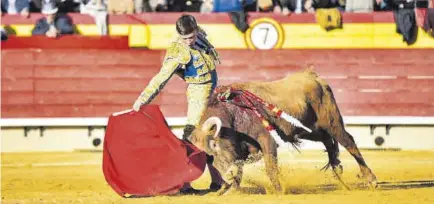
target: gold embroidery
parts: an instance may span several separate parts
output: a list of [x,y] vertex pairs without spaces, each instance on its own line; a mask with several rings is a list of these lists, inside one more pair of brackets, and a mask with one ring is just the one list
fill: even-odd
[[207,74],[195,77],[191,77],[187,76],[185,77],[185,81],[188,83],[195,84],[204,83],[210,81],[211,81],[212,78],[211,73],[207,73]]
[[191,58],[190,51],[189,53],[189,48],[181,43],[175,42],[174,42],[167,48],[166,53],[165,60],[172,59],[173,59],[179,63],[182,64],[187,64],[190,62]]
[[209,83],[205,84],[189,84],[187,88],[187,94],[186,92],[188,104],[187,119],[187,124],[193,125],[197,125],[199,122],[207,106],[207,101],[213,90],[212,89],[212,83]]
[[179,65],[179,63],[173,59],[164,61],[163,65],[160,71],[157,75],[153,77],[147,86],[142,92],[140,96],[141,101],[142,99],[143,104],[147,104],[151,102],[154,97],[160,92],[171,77],[175,72]]

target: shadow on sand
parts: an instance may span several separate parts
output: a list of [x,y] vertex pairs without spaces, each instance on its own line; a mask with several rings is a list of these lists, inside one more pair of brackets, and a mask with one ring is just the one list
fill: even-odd
[[[385,190],[406,189],[423,188],[427,188],[434,187],[434,180],[412,180],[408,181],[398,181],[382,182],[378,182],[378,186],[376,190]],[[318,194],[340,190],[345,190],[342,186],[338,184],[327,184],[323,185],[313,185],[291,186],[287,187],[284,194]],[[266,194],[267,192],[266,188],[262,184],[251,181],[247,181],[246,183],[250,187],[241,187],[236,193],[245,194],[250,194],[254,195],[261,194]],[[353,183],[354,184],[348,184],[351,190],[369,190],[369,187],[365,185]],[[197,196],[209,195],[213,195],[213,191],[207,190],[199,190],[199,194],[193,194]],[[127,198],[143,198],[148,196],[130,196]],[[183,194],[169,195],[172,196],[183,196]]]
[[[407,181],[399,181],[377,182],[378,186],[377,186],[376,190],[387,190],[404,189],[427,188],[434,187],[434,180],[409,180]],[[345,190],[342,185],[338,184],[326,184],[324,185],[313,185],[291,186],[287,186],[284,194],[317,194],[329,192],[339,190]],[[264,187],[257,183],[249,181],[248,184],[254,187],[242,187],[241,192],[239,193],[252,194],[265,194],[266,190]],[[367,185],[359,183],[351,183],[347,186],[352,190],[371,190]]]

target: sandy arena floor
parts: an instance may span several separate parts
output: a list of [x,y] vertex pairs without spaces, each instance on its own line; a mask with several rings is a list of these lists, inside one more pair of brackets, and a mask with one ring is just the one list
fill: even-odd
[[[301,152],[287,151],[280,155],[280,163],[282,174],[282,183],[285,187],[285,195],[278,195],[270,193],[271,185],[265,174],[262,161],[246,166],[241,192],[220,197],[212,194],[200,196],[165,196],[149,198],[133,198],[125,199],[118,196],[106,183],[101,170],[102,152],[45,153],[2,153],[1,184],[2,203],[93,203],[97,204],[106,203],[236,203],[304,203],[308,204],[317,203],[385,203],[389,204],[404,203],[434,203],[434,151],[362,151],[367,163],[378,177],[379,188],[373,191],[363,186],[356,176],[359,172],[357,164],[347,152],[341,152],[341,159],[344,166],[343,180],[353,189],[349,191],[344,190],[332,176],[330,170],[325,173],[319,171],[326,164],[327,158],[326,153],[318,151],[302,151]],[[201,177],[193,183],[194,187],[201,189],[207,188],[210,182],[208,172],[205,172]]]

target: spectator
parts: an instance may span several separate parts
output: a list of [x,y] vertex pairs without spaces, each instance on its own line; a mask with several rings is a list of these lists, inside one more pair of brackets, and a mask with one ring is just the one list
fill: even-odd
[[391,6],[390,4],[391,0],[375,0],[374,9],[374,10],[379,11],[389,11],[391,10]]
[[426,11],[425,21],[423,26],[423,30],[429,34],[430,36],[434,38],[434,8],[428,8],[427,13]]
[[42,0],[30,0],[30,1],[29,5],[30,4],[29,8],[30,12],[35,12],[40,13],[42,8]]
[[[182,10],[186,12],[200,12],[201,4],[204,2],[201,0],[189,0],[185,1],[185,2],[184,6]],[[175,0],[177,1],[179,0]]]
[[306,0],[304,6],[307,12],[311,13],[315,12],[315,10],[320,8],[324,9],[333,8],[337,8],[340,10],[342,10],[343,5],[344,1],[336,0]]
[[27,0],[1,0],[1,11],[8,14],[20,14],[21,16],[28,17],[29,15],[29,1]]
[[257,12],[258,10],[258,1],[256,0],[242,0],[243,6],[244,11],[249,12]]
[[54,1],[47,0],[42,7],[42,12],[45,16],[37,21],[36,25],[32,31],[32,35],[46,35],[47,37],[54,38],[60,35],[67,34],[73,34],[73,29],[72,20],[67,16],[58,14],[58,9]]
[[163,12],[168,11],[169,7],[168,9],[168,4],[167,0],[149,0],[149,5],[152,11],[159,12]]
[[[79,12],[79,8],[80,2],[82,0],[52,0],[56,2],[55,3],[58,9],[58,13],[78,12]],[[41,12],[42,7],[43,3],[47,0],[30,0],[30,12]]]
[[4,28],[0,28],[1,37],[1,41],[7,40],[8,38],[7,34]]
[[136,13],[151,12],[153,11],[150,5],[150,3],[154,0],[134,0],[135,12]]
[[93,17],[95,21],[98,30],[101,36],[102,35],[106,35],[108,34],[107,15],[108,17],[107,9],[107,5],[105,0],[81,0],[80,9],[80,13],[85,14],[87,14]]
[[172,12],[200,12],[202,1],[203,0],[157,0],[155,1],[160,2],[161,5],[163,1],[164,3],[167,7],[167,11]]
[[214,7],[213,2],[213,0],[203,0],[203,2],[201,6],[200,11],[202,13],[209,13],[213,12]]
[[257,0],[257,7],[259,11],[264,12],[272,11],[274,7],[274,5],[278,5],[277,4],[275,1],[269,0]]
[[305,4],[306,0],[279,0],[275,2],[279,4],[277,5],[275,5],[274,10],[275,13],[282,13],[282,15],[288,15],[293,12],[298,13],[302,13],[303,11],[303,5]]
[[107,2],[108,10],[109,14],[133,14],[134,12],[134,4],[133,0],[108,0]]
[[395,24],[396,24],[396,32],[402,35],[403,37],[403,41],[407,43],[407,45],[410,45],[415,43],[417,39],[418,29],[418,27],[416,21],[415,6],[415,2],[412,0],[394,0],[392,4],[393,11]]
[[[373,12],[373,9],[374,5],[372,0],[346,0],[346,4],[345,9],[346,12],[353,12],[357,13],[366,12]],[[377,4],[381,4],[379,2],[383,0],[376,0]]]

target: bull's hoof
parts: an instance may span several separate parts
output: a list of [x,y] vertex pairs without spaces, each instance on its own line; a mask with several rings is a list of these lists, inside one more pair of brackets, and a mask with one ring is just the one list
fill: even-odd
[[221,195],[229,195],[238,194],[240,192],[239,189],[239,188],[232,187],[230,188],[225,192]]
[[378,186],[377,180],[376,176],[372,173],[370,173],[367,177],[368,186],[371,190],[375,190]]
[[231,187],[227,184],[223,184],[221,188],[216,192],[216,195],[219,196],[224,195],[230,188]]
[[367,174],[369,175],[364,175],[361,173],[360,173],[356,176],[360,179],[364,180],[367,183],[365,183],[369,189],[374,190],[378,187],[378,183],[375,175],[371,173]]
[[368,183],[369,184],[369,188],[372,190],[373,190],[377,189],[378,185],[377,180],[375,180]]

